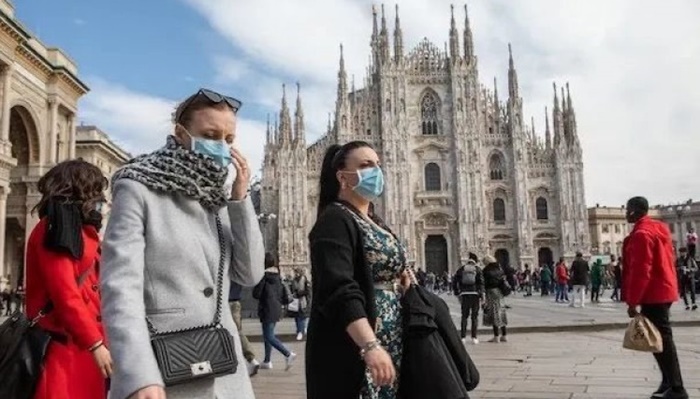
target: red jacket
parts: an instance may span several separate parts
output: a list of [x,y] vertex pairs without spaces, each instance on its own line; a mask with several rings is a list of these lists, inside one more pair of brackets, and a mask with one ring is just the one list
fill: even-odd
[[559,263],[556,267],[555,271],[556,275],[556,279],[557,283],[562,284],[567,284],[569,280],[568,270],[567,269],[565,264],[563,263]]
[[[98,272],[99,258],[99,234],[93,226],[82,226],[82,236],[84,244],[84,254],[78,261],[69,255],[47,250],[43,244],[46,231],[46,221],[42,220],[36,226],[28,239],[26,261],[26,304],[28,317],[34,317],[51,299],[54,309],[39,321],[39,325],[46,330],[63,335],[66,339],[53,341],[49,346],[45,359],[44,366],[34,394],[33,399],[104,399],[106,395],[105,382],[88,349],[98,342],[105,340],[100,313],[100,301]],[[77,278],[87,270],[81,286],[77,286]]]
[[637,222],[629,236],[623,242],[623,292],[625,292],[625,301],[630,306],[635,306],[643,304],[660,304],[676,302],[679,298],[678,284],[675,267],[675,257],[670,230],[665,223],[654,220],[646,216]]

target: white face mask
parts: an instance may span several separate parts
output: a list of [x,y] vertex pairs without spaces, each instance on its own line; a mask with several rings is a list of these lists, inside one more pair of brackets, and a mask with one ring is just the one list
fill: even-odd
[[237,176],[237,171],[233,163],[230,163],[227,167],[227,169],[228,173],[225,181],[223,185],[223,190],[226,195],[229,196],[231,195],[232,188],[235,180]]

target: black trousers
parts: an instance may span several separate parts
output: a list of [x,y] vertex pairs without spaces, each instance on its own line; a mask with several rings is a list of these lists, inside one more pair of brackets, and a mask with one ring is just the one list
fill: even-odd
[[671,304],[641,305],[641,313],[654,324],[659,331],[661,335],[663,343],[663,352],[659,353],[653,353],[662,374],[662,385],[673,388],[675,390],[683,390],[683,382],[675,344],[673,339],[669,316],[669,311]]
[[600,285],[592,285],[591,294],[591,302],[598,302],[599,300],[599,298],[601,287]]
[[696,254],[696,244],[687,244],[687,248],[689,257],[694,258],[695,258]]
[[692,305],[696,305],[696,290],[694,278],[691,276],[683,276],[680,280],[680,292],[683,298],[685,305],[689,306],[687,294],[690,293],[690,296]]
[[466,339],[468,318],[471,318],[471,338],[477,338],[478,317],[480,305],[480,299],[478,295],[467,294],[460,296],[461,310],[461,337]]

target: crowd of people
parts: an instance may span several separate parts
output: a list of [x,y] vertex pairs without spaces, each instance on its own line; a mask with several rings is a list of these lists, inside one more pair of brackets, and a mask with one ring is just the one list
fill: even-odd
[[[329,147],[322,163],[317,220],[310,234],[311,276],[298,269],[290,279],[283,278],[276,258],[265,251],[258,219],[248,193],[250,166],[235,144],[237,114],[242,102],[203,88],[179,104],[173,116],[174,129],[163,148],[135,158],[116,172],[110,184],[98,167],[80,159],[60,162],[37,182],[41,198],[35,210],[41,219],[28,238],[26,261],[26,317],[51,338],[34,380],[3,381],[30,389],[36,399],[98,399],[108,397],[115,399],[255,398],[249,376],[272,367],[273,348],[284,356],[286,370],[293,366],[297,357],[275,334],[275,327],[288,310],[294,316],[298,341],[306,339],[306,386],[308,399],[397,399],[466,397],[478,382],[478,373],[452,324],[447,304],[433,291],[458,295],[462,310],[461,339],[467,343],[468,324],[471,320],[471,340],[475,345],[479,311],[483,311],[483,324],[493,327],[492,343],[507,342],[508,313],[504,299],[516,289],[529,296],[539,289],[543,296],[553,290],[557,300],[584,306],[588,286],[596,302],[611,273],[615,280],[613,297],[627,302],[629,316],[645,315],[657,328],[663,340],[663,352],[655,354],[663,380],[653,398],[687,399],[669,321],[669,308],[679,297],[679,285],[689,292],[694,310],[694,244],[675,260],[668,227],[647,217],[648,203],[642,198],[634,198],[627,203],[628,221],[636,226],[623,245],[623,261],[607,272],[600,261],[591,267],[580,253],[569,267],[563,263],[517,272],[488,255],[480,259],[473,253],[454,276],[414,273],[408,263],[403,240],[372,211],[371,203],[382,195],[385,184],[380,159],[370,144],[359,140]],[[241,329],[241,289],[252,286],[264,339],[264,357],[260,363]],[[113,196],[110,220],[101,239],[105,191],[111,183]],[[21,363],[26,353],[12,353],[3,361]],[[434,333],[425,334],[426,322]]]

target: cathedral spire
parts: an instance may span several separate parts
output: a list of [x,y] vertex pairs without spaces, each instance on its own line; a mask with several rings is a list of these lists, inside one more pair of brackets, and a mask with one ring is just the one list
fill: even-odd
[[377,10],[375,5],[372,6],[373,20],[373,25],[372,42],[376,42],[379,36],[378,24],[377,19]]
[[386,19],[384,4],[381,4],[381,20],[380,43],[380,50],[381,60],[382,64],[387,63],[390,59],[389,38]]
[[509,80],[509,97],[513,100],[519,99],[519,89],[517,73],[515,68],[514,63],[511,44],[509,42],[508,46],[509,54],[509,70],[508,74]]
[[574,109],[570,93],[569,84],[567,81],[566,85],[567,99],[568,110],[567,108],[567,122],[569,126],[569,131],[570,137],[569,137],[571,141],[570,144],[575,145],[579,145],[579,139],[577,133],[577,129],[576,118]]
[[341,42],[340,47],[340,55],[339,66],[338,79],[337,98],[337,102],[340,103],[344,101],[347,97],[347,74],[345,69],[345,65],[343,48],[343,44]]
[[554,104],[553,115],[553,127],[554,135],[553,144],[555,148],[559,146],[563,134],[562,121],[562,114],[558,97],[556,82],[553,82],[553,90],[554,96],[553,100]]
[[545,105],[545,120],[546,124],[545,137],[545,145],[547,150],[551,149],[551,134],[549,121],[548,110],[548,109]]
[[294,138],[295,142],[304,143],[305,141],[305,130],[304,115],[302,105],[300,89],[300,84],[301,83],[297,82],[297,94],[295,115],[294,134]]
[[532,143],[535,144],[536,144],[536,140],[535,123],[534,116],[531,116],[530,137]]
[[464,56],[467,62],[472,62],[471,61],[474,56],[474,48],[472,31],[471,30],[469,17],[468,12],[467,6],[465,3],[464,7],[465,11],[465,29],[463,34],[464,48]]
[[331,119],[332,117],[332,113],[330,112],[328,112],[328,118],[327,129],[327,133],[331,133],[332,129],[332,123]]
[[495,120],[499,120],[500,116],[500,101],[498,97],[497,80],[496,76],[495,78],[494,76],[494,112],[496,116]]
[[454,16],[454,5],[451,5],[451,18],[450,27],[451,25],[450,32],[449,37],[450,37],[449,41],[450,57],[452,62],[455,63],[459,58],[460,53],[459,48],[459,40],[458,33]]
[[399,9],[399,5],[397,3],[395,7],[396,13],[395,19],[394,40],[394,52],[395,62],[399,63],[403,57],[403,34],[400,25]]
[[266,146],[268,146],[272,144],[272,135],[270,119],[270,115],[268,112],[267,116],[266,133]]
[[280,144],[285,144],[291,142],[292,138],[292,130],[290,112],[287,102],[286,95],[286,85],[284,84],[282,85],[283,93],[281,104],[280,117],[279,134]]

